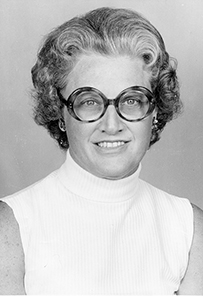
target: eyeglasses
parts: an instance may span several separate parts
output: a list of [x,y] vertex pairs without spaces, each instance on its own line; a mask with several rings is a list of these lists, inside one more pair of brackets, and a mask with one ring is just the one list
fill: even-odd
[[87,122],[94,122],[100,119],[105,113],[109,105],[114,105],[117,112],[120,117],[125,120],[131,122],[141,121],[152,113],[155,107],[155,99],[151,91],[145,87],[139,86],[134,86],[127,88],[120,93],[115,99],[109,99],[100,91],[92,87],[82,87],[75,90],[71,93],[67,100],[64,98],[58,90],[58,94],[59,98],[66,106],[71,116],[80,121]]

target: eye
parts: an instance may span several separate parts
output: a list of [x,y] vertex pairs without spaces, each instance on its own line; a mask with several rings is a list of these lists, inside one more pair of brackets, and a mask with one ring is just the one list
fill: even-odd
[[102,100],[97,94],[92,94],[88,92],[89,93],[82,93],[78,95],[74,103],[74,106],[78,108],[91,108],[96,107],[102,104],[103,101]]
[[125,104],[129,106],[133,106],[138,105],[140,104],[139,100],[136,98],[126,98],[124,102],[123,100],[123,104]]
[[141,105],[142,103],[142,102],[139,97],[131,96],[133,97],[129,96],[131,97],[127,97],[120,101],[122,102],[120,102],[123,106],[128,107],[137,107]]
[[87,100],[83,100],[81,103],[81,105],[92,106],[94,106],[98,104],[98,102],[94,99],[85,99]]
[[133,91],[129,93],[125,93],[122,98],[121,96],[120,103],[121,106],[122,104],[123,108],[130,108],[134,110],[135,108],[138,109],[143,108],[147,103],[148,105],[148,100],[146,96],[141,92],[135,91]]
[[83,99],[82,102],[81,100],[79,104],[80,108],[94,108],[99,106],[102,105],[102,101],[96,98],[85,98],[87,99]]

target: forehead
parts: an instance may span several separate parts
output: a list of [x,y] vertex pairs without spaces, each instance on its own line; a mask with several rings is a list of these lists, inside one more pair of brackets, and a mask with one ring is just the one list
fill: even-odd
[[124,89],[131,86],[136,85],[144,86],[149,88],[150,86],[149,80],[150,74],[144,70],[144,62],[137,58],[133,59],[127,56],[117,56],[115,57],[98,55],[94,54],[88,55],[82,55],[78,60],[74,68],[68,77],[66,92],[70,94],[74,90],[80,87],[89,86],[96,88],[100,90],[108,95],[115,95]]

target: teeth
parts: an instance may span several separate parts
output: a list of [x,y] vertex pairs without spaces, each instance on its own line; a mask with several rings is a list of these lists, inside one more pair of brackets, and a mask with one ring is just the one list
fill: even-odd
[[98,143],[98,146],[102,148],[113,148],[118,147],[124,145],[124,142],[122,141],[119,141],[115,142],[102,142]]

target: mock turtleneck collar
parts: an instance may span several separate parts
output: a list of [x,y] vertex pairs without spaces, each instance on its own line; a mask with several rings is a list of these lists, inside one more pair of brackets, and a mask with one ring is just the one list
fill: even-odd
[[130,176],[119,180],[110,180],[97,177],[88,172],[82,168],[74,161],[70,155],[69,151],[67,151],[66,161],[59,170],[58,176],[60,180],[67,189],[78,196],[88,199],[100,202],[121,202],[129,199],[136,195],[137,187],[138,185],[139,175],[141,168],[141,163],[136,172]]

